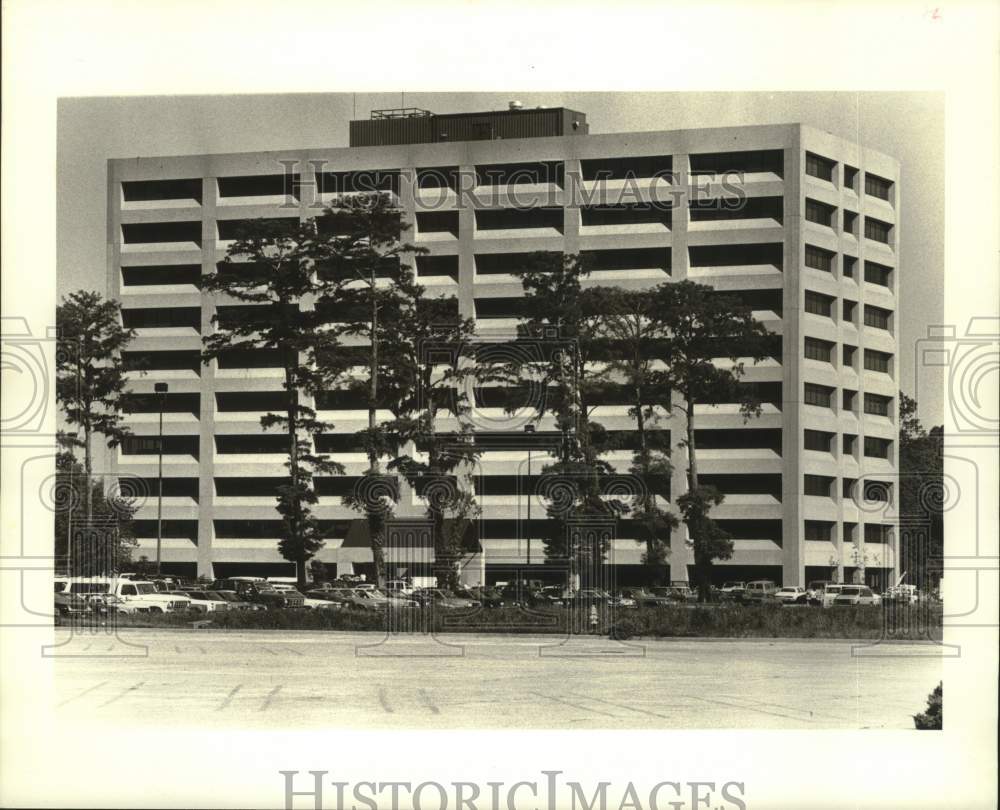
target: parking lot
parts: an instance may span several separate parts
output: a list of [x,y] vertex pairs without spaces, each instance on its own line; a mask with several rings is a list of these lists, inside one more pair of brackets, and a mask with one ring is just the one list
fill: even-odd
[[428,636],[385,638],[382,634],[291,631],[226,632],[207,630],[84,630],[56,629],[57,711],[65,718],[98,725],[141,722],[148,725],[260,728],[696,728],[801,729],[912,728],[911,715],[923,709],[927,695],[941,678],[941,660],[934,645],[900,644],[860,647],[847,641],[762,640],[664,640],[621,643],[598,637],[448,635],[442,642]]

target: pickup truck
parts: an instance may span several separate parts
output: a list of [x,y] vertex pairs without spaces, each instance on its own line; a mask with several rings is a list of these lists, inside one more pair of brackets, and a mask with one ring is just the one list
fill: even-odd
[[181,594],[167,594],[159,592],[153,582],[137,580],[116,580],[108,593],[117,597],[122,602],[134,608],[147,607],[149,613],[177,612],[191,610],[191,599]]

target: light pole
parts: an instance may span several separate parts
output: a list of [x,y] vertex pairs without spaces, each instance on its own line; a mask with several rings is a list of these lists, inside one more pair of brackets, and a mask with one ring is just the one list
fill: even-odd
[[159,412],[158,451],[158,481],[157,514],[156,559],[156,571],[158,577],[161,573],[162,512],[163,458],[163,417],[165,398],[168,391],[168,383],[155,383],[154,390],[158,396]]
[[[528,488],[527,515],[526,537],[527,547],[527,565],[530,566],[531,562],[531,515],[532,493],[531,468],[532,452],[532,447],[529,439],[528,448],[527,470]],[[530,435],[535,434],[535,426],[532,424],[526,424],[523,429],[525,434]]]

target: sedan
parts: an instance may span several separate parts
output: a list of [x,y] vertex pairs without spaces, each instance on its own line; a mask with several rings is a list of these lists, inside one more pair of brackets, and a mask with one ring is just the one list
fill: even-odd
[[879,605],[881,600],[869,587],[857,585],[844,585],[835,597],[833,601],[833,606]]
[[773,598],[784,605],[789,604],[806,604],[808,596],[807,592],[802,586],[787,586],[779,589],[775,592]]
[[217,593],[213,591],[188,590],[183,594],[190,599],[190,609],[196,611],[207,613],[209,612],[224,611],[229,609],[229,604],[227,600]]
[[[627,599],[632,600],[635,606],[640,608],[657,607],[662,607],[674,604],[674,600],[664,595],[659,595],[644,589],[630,589],[622,592],[623,601]],[[631,606],[626,603],[626,606]]]
[[474,607],[478,604],[474,600],[457,597],[443,589],[437,588],[426,588],[415,592],[414,597],[419,599],[425,605],[448,609],[465,609]]

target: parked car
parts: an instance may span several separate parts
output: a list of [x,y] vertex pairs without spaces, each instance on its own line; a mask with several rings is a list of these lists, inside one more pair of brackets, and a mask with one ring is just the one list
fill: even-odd
[[618,600],[605,590],[597,588],[583,588],[574,592],[567,598],[563,600],[565,606],[581,607],[600,606],[617,606]]
[[386,593],[397,593],[409,596],[413,593],[414,589],[411,583],[409,583],[403,580],[389,580],[386,585]]
[[338,606],[341,608],[366,608],[371,606],[358,604],[358,598],[353,589],[347,588],[331,588],[307,591],[306,596],[314,600],[321,600],[329,604]]
[[473,600],[458,597],[443,589],[437,588],[424,588],[415,591],[413,597],[423,605],[447,609],[465,609],[474,607],[478,604]]
[[843,584],[835,583],[829,583],[825,585],[821,594],[819,603],[821,607],[828,608],[832,606],[836,597],[844,586]]
[[651,593],[657,596],[664,597],[674,604],[681,603],[692,603],[697,601],[697,595],[687,584],[682,585],[658,586],[650,589]]
[[384,599],[388,602],[388,607],[393,608],[419,608],[422,604],[410,596],[397,591],[386,591],[379,589],[372,590],[361,590],[362,595],[379,600]]
[[185,595],[178,593],[174,594],[162,593],[157,590],[153,582],[138,580],[119,580],[114,581],[110,593],[120,598],[121,602],[132,603],[138,606],[148,607],[150,613],[177,612],[190,609],[191,600]]
[[212,591],[231,590],[236,592],[242,597],[264,605],[270,609],[295,608],[303,607],[304,598],[297,590],[293,589],[283,591],[275,590],[265,579],[254,577],[232,577],[216,580],[211,587]]
[[217,594],[229,604],[230,609],[235,610],[241,610],[262,611],[267,609],[266,605],[262,603],[252,601],[248,598],[243,598],[235,590],[220,590],[212,592]]
[[54,609],[56,615],[65,618],[78,615],[84,615],[92,613],[85,597],[81,595],[69,593],[54,593]]
[[622,591],[622,595],[633,600],[638,608],[661,607],[675,604],[675,600],[664,594],[657,594],[653,590],[641,589],[627,589]]
[[730,598],[734,599],[739,598],[745,593],[746,583],[742,581],[726,581],[719,590],[723,598]]
[[774,598],[783,604],[790,605],[802,605],[806,604],[807,598],[807,591],[801,586],[784,586],[773,593]]
[[876,605],[880,603],[880,599],[868,586],[858,585],[843,585],[833,601],[833,606],[843,606]]
[[755,580],[747,583],[745,593],[745,600],[755,602],[762,602],[772,599],[779,587],[772,581],[768,580]]
[[505,602],[500,592],[493,588],[486,586],[473,586],[468,589],[472,598],[484,607],[494,608],[505,607]]
[[190,601],[190,608],[195,611],[206,613],[213,612],[225,611],[229,609],[229,602],[224,598],[214,591],[196,590],[188,590],[183,593]]

